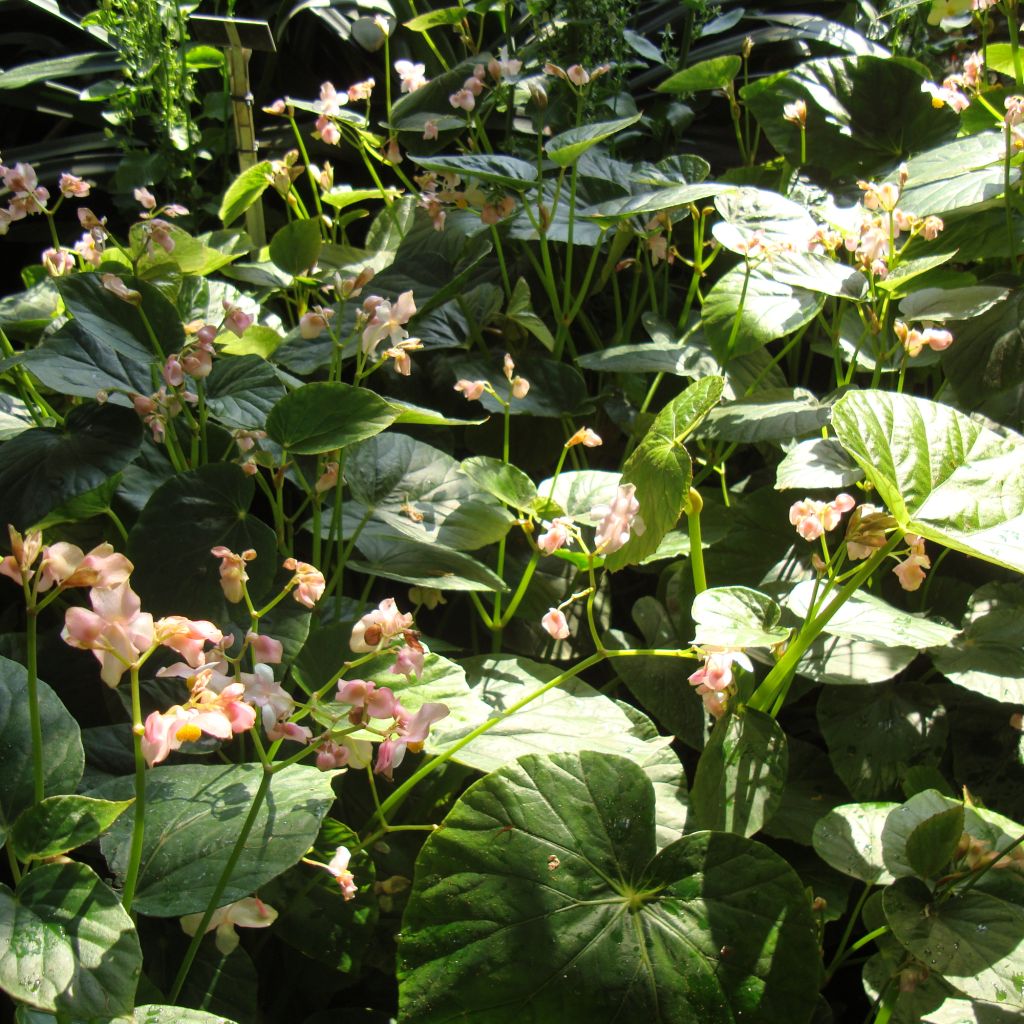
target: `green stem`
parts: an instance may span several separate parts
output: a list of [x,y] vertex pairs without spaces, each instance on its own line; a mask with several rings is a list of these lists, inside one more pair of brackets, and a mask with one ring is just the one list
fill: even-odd
[[142,720],[139,675],[139,666],[137,662],[130,668],[133,738],[133,750],[135,762],[135,801],[133,809],[133,822],[129,858],[122,897],[122,905],[130,912],[137,883],[141,862],[144,831],[146,786],[146,767],[141,745],[144,727]]
[[554,678],[494,717],[484,722],[443,752],[425,763],[393,791],[370,820],[374,820],[386,814],[405,799],[406,795],[425,777],[452,758],[457,752],[494,727],[549,691],[603,660],[614,657],[637,656],[687,657],[690,651],[662,649],[637,649],[621,651],[600,650]]
[[531,559],[524,570],[518,586],[502,616],[498,626],[503,627],[509,623],[524,596],[539,560],[540,552],[536,550],[531,554]]
[[752,268],[749,260],[745,260],[745,272],[737,309],[726,347],[725,356],[727,361],[733,352],[735,342],[738,336],[749,282]]
[[155,352],[162,364],[165,359],[165,354],[151,323],[141,304],[136,307],[142,320],[145,329]]
[[847,944],[860,916],[861,911],[872,889],[872,883],[866,883],[852,911],[836,952],[825,973],[826,984],[842,961],[848,953]]
[[26,600],[26,670],[32,752],[33,804],[38,804],[44,797],[43,744],[38,692],[37,663],[37,618],[38,610],[35,606],[34,596],[27,581],[23,584]]
[[[1004,207],[1006,218],[1011,271],[1016,273],[1017,265],[1017,252],[1013,213],[1011,172],[1012,134],[1010,125],[1006,123],[1004,130],[1004,135],[1006,151],[1004,155],[1003,167],[1004,177]],[[1019,58],[1015,52],[1015,56],[1019,63]]]
[[696,595],[707,589],[707,585],[702,548],[702,538],[700,517],[703,506],[703,501],[698,491],[691,487],[685,508],[687,519],[690,544],[690,560]]
[[791,640],[786,652],[753,694],[748,704],[757,710],[768,711],[787,690],[800,660],[827,623],[884,561],[888,555],[902,539],[902,532],[897,530],[884,547],[876,551],[850,579],[827,607],[812,619],[806,621],[797,636]]
[[273,772],[265,768],[249,811],[236,840],[233,848],[210,897],[202,919],[194,934],[180,966],[169,996],[171,1004],[176,1004],[209,924],[236,867],[270,786]]

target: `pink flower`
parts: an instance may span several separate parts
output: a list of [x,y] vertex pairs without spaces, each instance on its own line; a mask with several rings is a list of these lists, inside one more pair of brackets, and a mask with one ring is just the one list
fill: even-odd
[[446,705],[439,703],[427,703],[422,705],[412,717],[400,721],[398,738],[386,740],[380,744],[374,770],[378,774],[384,774],[388,779],[392,779],[393,769],[399,766],[403,760],[407,749],[416,753],[422,750],[432,724],[448,716],[450,712]]
[[439,131],[437,122],[432,119],[428,119],[425,123],[422,138],[426,141],[437,140]]
[[336,461],[331,461],[324,464],[324,471],[315,483],[314,489],[317,494],[321,494],[334,489],[338,483],[339,475],[339,463]]
[[644,529],[643,520],[638,516],[639,503],[635,497],[635,484],[619,485],[616,496],[608,506],[597,506],[590,510],[590,518],[602,518],[595,533],[595,553],[607,554],[619,550],[630,538],[632,530],[641,535]]
[[[8,532],[12,554],[4,557],[0,562],[0,573],[19,585],[31,578],[33,574],[32,567],[42,548],[42,533],[38,531],[28,531],[24,537],[9,524]],[[48,589],[49,583],[45,586],[40,586],[41,590]]]
[[470,112],[475,108],[476,101],[473,92],[465,87],[448,96],[450,105],[454,108]]
[[944,223],[938,216],[929,216],[923,219],[921,227],[921,233],[923,238],[928,241],[933,241],[944,228]]
[[123,555],[115,552],[110,544],[104,543],[94,548],[86,555],[75,545],[64,542],[58,542],[43,549],[43,558],[40,566],[41,574],[38,590],[43,592],[55,584],[62,587],[91,587],[109,589],[126,583],[133,569],[132,563]]
[[322,115],[316,120],[315,127],[321,141],[328,145],[339,145],[341,138],[340,128],[326,115]]
[[[85,232],[73,247],[75,252],[84,260],[94,267],[98,267],[102,260],[102,250],[97,244],[96,240],[91,233]],[[0,215],[4,212],[0,210]]]
[[565,76],[572,84],[578,87],[582,87],[590,82],[591,77],[587,71],[579,64],[575,64],[566,69]]
[[[260,710],[262,723],[268,734],[278,725],[289,717],[295,709],[295,703],[291,696],[274,677],[272,668],[267,664],[257,663],[252,673],[242,673],[240,677],[244,689],[243,698],[247,703]],[[231,677],[217,677],[208,681],[208,687],[221,691],[232,681]]]
[[147,188],[143,187],[134,190],[133,195],[136,201],[146,210],[154,210],[157,204],[155,198]]
[[385,642],[403,634],[412,627],[413,619],[412,613],[400,613],[394,598],[385,598],[377,608],[363,616],[353,628],[349,644],[352,651],[358,653],[366,653],[377,649]]
[[950,331],[933,328],[925,328],[924,330],[910,329],[904,322],[896,320],[894,324],[894,332],[897,338],[903,345],[909,357],[914,358],[926,347],[930,347],[934,351],[940,351],[949,347],[954,342],[954,338]]
[[488,382],[484,380],[471,381],[466,379],[460,379],[454,386],[454,390],[462,393],[467,400],[479,400],[488,387]]
[[783,105],[783,119],[802,127],[806,125],[807,115],[807,106],[805,100],[799,99],[791,103]]
[[59,249],[49,248],[42,253],[41,261],[48,274],[53,277],[61,277],[73,271],[75,267],[75,260],[71,252],[65,249]]
[[521,377],[514,375],[515,365],[510,355],[507,352],[504,357],[503,372],[510,384],[512,397],[519,399],[525,398],[530,386],[528,381]]
[[401,81],[401,93],[410,93],[418,90],[427,84],[427,80],[424,75],[425,67],[423,63],[413,63],[407,60],[399,60],[394,62],[394,68]]
[[65,625],[61,635],[65,642],[78,649],[91,650],[101,665],[101,678],[108,686],[116,687],[124,673],[138,658],[141,653],[150,649],[154,642],[154,624],[151,614],[141,612],[140,600],[126,581],[115,588],[92,588],[89,595],[92,611],[79,607],[72,607],[66,612]]
[[396,661],[390,674],[401,674],[407,677],[414,676],[418,678],[422,675],[425,656],[425,648],[413,637],[411,643],[407,638],[407,643],[396,652]]
[[357,889],[352,872],[347,869],[351,858],[351,852],[344,846],[339,846],[332,860],[327,865],[320,865],[334,877],[341,888],[343,898],[347,901],[353,899],[357,893]]
[[541,624],[551,637],[555,639],[566,639],[570,636],[570,632],[567,620],[563,612],[556,608],[550,608],[546,614],[542,617]]
[[844,513],[851,510],[856,504],[855,499],[845,493],[841,493],[830,503],[806,499],[792,504],[789,515],[789,520],[803,539],[810,541],[816,540],[824,533],[830,531],[836,527]]
[[182,355],[181,365],[184,372],[194,378],[204,378],[212,372],[213,357],[209,351],[199,348]]
[[140,292],[129,288],[122,279],[112,273],[105,273],[101,275],[101,286],[124,301],[136,305],[141,305],[142,297]]
[[290,722],[278,722],[265,731],[270,741],[289,740],[304,745],[308,745],[313,737],[310,728]]
[[568,448],[580,444],[586,447],[594,447],[601,446],[603,442],[600,436],[589,427],[581,427],[576,432],[566,443],[564,447]]
[[375,81],[372,77],[367,80],[353,84],[347,91],[348,100],[352,102],[363,101],[368,101],[371,97],[375,85]]
[[293,558],[287,558],[283,564],[284,568],[295,573],[292,583],[296,585],[292,595],[296,601],[308,608],[312,609],[323,594],[326,587],[326,582],[322,573],[315,567],[307,563],[298,561]]
[[349,763],[350,749],[346,746],[327,740],[321,743],[317,750],[316,765],[319,770],[324,771],[345,767]]
[[331,115],[337,114],[349,101],[348,93],[338,93],[333,84],[329,81],[322,83],[320,88],[317,106],[322,114]]
[[548,530],[537,538],[537,546],[546,556],[572,542],[572,537],[568,529],[572,526],[572,518],[560,517],[553,520],[549,525]]
[[364,353],[371,357],[375,356],[377,347],[384,338],[390,338],[391,344],[396,345],[409,336],[404,326],[417,311],[412,290],[400,294],[395,303],[372,296],[366,302],[377,299],[373,304],[370,318],[362,334],[362,348]]
[[[228,956],[238,947],[239,939],[234,927],[259,928],[269,927],[276,919],[278,915],[276,910],[255,897],[249,897],[215,910],[208,923],[206,932],[216,929],[215,945],[218,950],[223,956]],[[183,931],[190,936],[194,936],[204,917],[203,912],[184,916],[180,920]]]
[[204,645],[208,642],[215,645],[222,641],[223,635],[220,629],[207,620],[191,620],[182,616],[167,616],[155,622],[155,639],[157,643],[170,648],[182,656],[191,667],[196,668],[204,664]]
[[236,554],[223,546],[218,546],[210,550],[212,555],[221,559],[221,564],[219,569],[221,586],[227,600],[232,603],[240,603],[244,597],[244,585],[249,578],[245,570],[245,563],[254,560],[257,556],[255,549],[248,549],[240,554]]
[[729,695],[734,691],[732,665],[738,664],[748,671],[753,672],[753,667],[748,657],[738,649],[708,647],[704,649],[704,663],[701,668],[689,676],[689,681],[701,698],[706,710],[717,718],[725,713]]
[[255,318],[245,313],[237,306],[227,300],[223,300],[223,308],[225,312],[224,327],[240,338],[253,323]]
[[904,537],[909,546],[907,557],[892,570],[897,576],[901,587],[908,591],[915,591],[919,589],[925,578],[925,570],[931,567],[930,557],[925,552],[925,540],[918,535],[908,534]]
[[177,387],[181,386],[184,380],[184,371],[178,354],[171,354],[165,361],[162,373],[165,383],[170,387]]
[[283,657],[283,644],[278,640],[269,636],[248,632],[246,636],[246,641],[251,647],[255,664],[280,664]]
[[499,59],[492,58],[487,67],[490,74],[496,82],[504,78],[516,77],[522,68],[522,61],[508,57],[508,47],[502,46],[499,50]]
[[328,326],[328,322],[334,315],[334,310],[317,306],[300,317],[299,328],[301,336],[305,339],[311,340],[319,337]]

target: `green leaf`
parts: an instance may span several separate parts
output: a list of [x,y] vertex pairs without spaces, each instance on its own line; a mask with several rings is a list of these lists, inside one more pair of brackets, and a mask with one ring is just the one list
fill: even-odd
[[902,530],[1024,573],[1024,438],[1007,430],[1000,434],[948,406],[911,396],[878,391],[848,392],[833,408],[832,422],[841,443],[860,465]]
[[219,335],[215,342],[219,351],[225,354],[239,356],[253,355],[268,360],[284,340],[277,330],[268,326],[253,324],[239,337],[229,332]]
[[1024,929],[1024,908],[1020,903],[975,889],[939,902],[922,881],[904,877],[883,892],[883,903],[886,919],[896,937],[906,949],[967,996],[987,1000],[1008,1007],[1024,1008],[1024,946],[1020,942]]
[[876,287],[895,295],[905,295],[907,291],[905,285],[910,281],[948,262],[953,257],[954,253],[940,253],[934,255],[908,260],[899,264],[883,279],[876,282]]
[[887,819],[882,833],[883,855],[888,871],[897,878],[915,874],[924,878],[934,878],[942,874],[952,861],[954,852],[964,832],[965,817],[963,803],[949,799],[934,790],[926,790],[913,796],[901,807],[894,809]]
[[486,777],[468,790],[421,851],[399,944],[400,1017],[432,1024],[457,1017],[497,1024],[535,1020],[578,1024],[607,1019],[611,1009],[622,1021],[707,1021],[740,1018],[753,1024],[775,1024],[783,1016],[796,1024],[807,1024],[813,1008],[816,983],[805,969],[818,961],[812,926],[799,879],[779,857],[761,845],[734,835],[702,833],[679,840],[655,856],[654,793],[639,767],[621,757],[587,753],[526,757]]
[[316,263],[322,244],[322,240],[319,219],[306,219],[292,221],[277,231],[269,244],[269,253],[273,264],[286,273],[297,276],[306,272]]
[[61,795],[46,798],[38,804],[23,811],[14,823],[8,840],[20,861],[39,860],[64,854],[95,839],[108,830],[113,823],[132,803],[134,798],[125,801],[113,802],[83,796]]
[[666,373],[678,376],[693,377],[704,376],[704,354],[683,342],[664,340],[623,345],[577,356],[576,361],[578,366],[600,372],[633,373]]
[[634,483],[644,526],[643,533],[635,528],[626,544],[606,557],[606,567],[612,571],[638,562],[656,550],[664,537],[677,524],[687,502],[692,476],[691,459],[683,443],[720,400],[725,383],[722,377],[710,376],[693,383],[661,411],[637,448],[626,461],[622,474],[622,484]]
[[514,157],[486,154],[470,154],[472,155],[431,157],[414,156],[415,162],[427,170],[439,173],[452,173],[472,180],[500,186],[513,191],[525,191],[536,183],[538,173],[535,164]]
[[785,641],[791,633],[789,629],[778,625],[782,612],[775,601],[763,594],[745,587],[722,587],[708,589],[696,595],[690,612],[696,627],[695,644],[719,647],[770,647]]
[[820,430],[828,421],[831,403],[819,401],[812,393],[800,388],[770,389],[756,391],[752,396],[727,403],[712,411],[701,433],[716,439],[749,443],[770,441],[775,442],[787,441]]
[[781,490],[798,488],[804,490],[844,488],[862,479],[864,475],[836,438],[819,438],[799,442],[791,448],[776,469],[776,489]]
[[735,186],[711,182],[689,184],[676,184],[653,191],[608,200],[591,207],[584,215],[600,222],[611,224],[635,216],[643,216],[696,203],[724,192],[732,191]]
[[899,162],[953,137],[960,121],[950,109],[934,109],[929,96],[921,92],[921,84],[930,74],[924,66],[906,58],[863,55],[807,61],[793,70],[767,76],[738,90],[773,148],[795,164],[801,162],[801,131],[799,126],[783,119],[783,105],[802,98],[807,104],[806,142],[807,162],[830,177],[870,177],[889,170]]
[[55,525],[77,522],[97,516],[106,514],[111,507],[123,477],[123,473],[117,473],[98,487],[60,505],[37,524],[38,528],[45,531]]
[[919,653],[914,647],[882,645],[833,635],[823,631],[814,641],[798,665],[797,673],[817,682],[833,685],[858,685],[878,683],[891,679],[907,668]]
[[0,885],[0,986],[12,997],[35,1007],[81,1018],[108,1017],[132,1011],[136,986],[141,972],[142,954],[134,925],[113,891],[84,863],[41,864],[23,877],[14,892]]
[[882,833],[889,814],[901,805],[894,803],[857,803],[837,806],[819,820],[814,827],[812,842],[816,853],[833,868],[842,873],[872,884],[888,884],[895,880],[886,869],[883,854]]
[[614,498],[621,478],[618,473],[600,470],[581,470],[560,473],[552,489],[552,479],[546,479],[538,487],[538,492],[544,496],[548,496],[570,516],[578,522],[591,526],[593,522],[590,516],[590,510],[599,505],[608,505]]
[[[714,205],[726,223],[714,225],[713,230],[716,239],[732,251],[742,254],[745,250],[736,246],[736,242],[749,240],[756,232],[760,232],[768,243],[777,243],[781,246],[804,248],[817,225],[804,205],[768,190],[746,187],[731,190],[715,197]],[[774,255],[770,265],[773,275],[777,269]]]
[[418,32],[423,32],[438,26],[458,24],[467,17],[467,9],[462,6],[454,6],[435,9],[404,22],[403,27]]
[[933,688],[916,683],[883,684],[868,687],[852,686],[827,687],[822,690],[817,703],[818,721],[836,772],[855,797],[866,800],[878,799],[900,791],[900,783],[908,767],[917,764],[938,764],[945,750],[948,727],[945,708],[939,703]]
[[463,460],[460,468],[478,487],[519,511],[530,513],[538,499],[537,489],[532,480],[518,467],[487,456],[478,456]]
[[[400,190],[386,189],[383,193],[378,189],[355,189],[347,185],[340,185],[320,194],[322,202],[337,209],[343,209],[353,204],[369,200],[378,201],[387,201],[395,199],[401,195]],[[462,127],[463,123],[460,119],[458,126]]]
[[699,827],[749,836],[759,831],[780,805],[788,768],[788,755],[785,733],[770,715],[746,707],[739,714],[730,714],[717,722],[698,764],[691,796],[691,809]]
[[[799,288],[795,288],[776,280],[759,269],[750,271],[748,281],[746,267],[741,265],[726,272],[708,292],[701,314],[705,332],[719,361],[724,362],[740,355],[754,351],[771,341],[793,332],[814,318],[824,305],[824,295]],[[738,315],[739,327],[734,340],[731,335]]]
[[846,791],[834,773],[826,755],[817,746],[787,735],[785,743],[788,754],[788,765],[781,799],[771,816],[762,827],[766,833],[777,838],[789,839],[807,846],[812,845],[814,828],[821,818],[847,798]]
[[160,1004],[137,1006],[134,1011],[133,1024],[236,1024],[219,1014],[215,1015],[199,1010]]
[[347,565],[356,571],[418,586],[444,590],[475,591],[505,591],[507,587],[503,580],[484,564],[465,553],[453,550],[437,543],[426,543],[402,536],[375,537],[363,531],[356,544],[366,560],[350,559]]
[[534,310],[532,303],[529,286],[525,278],[519,277],[516,282],[504,314],[507,318],[525,329],[540,341],[549,352],[553,350],[555,343],[554,338],[547,326]]
[[655,87],[656,91],[677,94],[688,94],[726,88],[738,74],[742,65],[741,57],[731,54],[698,62],[672,75]]
[[937,646],[931,653],[935,668],[953,683],[993,700],[1009,704],[1024,704],[1024,597],[1017,586],[1001,583],[990,583],[971,594],[962,625],[962,632],[947,645]]
[[545,145],[545,152],[549,160],[559,167],[568,167],[593,146],[634,125],[642,118],[639,112],[631,116],[610,121],[585,124],[560,133],[547,141]]
[[233,463],[207,464],[196,470],[174,476],[153,493],[129,535],[128,554],[135,566],[131,584],[142,598],[144,607],[155,615],[181,614],[223,622],[228,615],[219,575],[219,562],[210,552],[213,547],[222,545],[237,553],[252,548],[259,557],[248,564],[249,590],[257,604],[267,595],[277,567],[276,539],[272,529],[249,511],[255,490],[255,481]]
[[63,429],[33,427],[0,446],[0,520],[22,530],[36,523],[57,507],[100,486],[134,459],[141,447],[141,427],[137,415],[120,407],[93,404],[76,406],[69,412]]
[[272,180],[272,169],[270,161],[261,161],[240,173],[228,188],[222,200],[218,215],[226,227],[238,218],[258,200],[270,185]]
[[277,402],[267,418],[266,429],[269,437],[294,454],[311,455],[333,451],[374,436],[387,428],[397,418],[397,410],[370,390],[338,382],[317,382],[303,385]]
[[[459,463],[448,454],[404,435],[386,433],[362,442],[347,454],[344,473],[354,500],[346,501],[344,511],[347,521],[367,520],[368,537],[400,534],[421,542],[436,544],[459,551],[474,550],[504,538],[513,521],[512,516],[488,493],[462,472]],[[324,537],[329,529],[330,514],[324,512]]]
[[206,383],[207,404],[211,417],[231,429],[262,429],[270,411],[285,394],[285,389],[273,367],[258,355],[247,355],[234,358],[216,360]]
[[[919,289],[902,299],[899,305],[900,312],[905,319],[938,321],[955,320],[967,320],[981,315],[1005,300],[1011,293],[1008,288],[984,285],[978,285],[960,288],[945,288],[931,287]],[[962,336],[958,332],[957,342],[962,344]]]
[[[264,772],[258,764],[221,766],[162,766],[146,774],[146,816],[141,865],[133,911],[166,918],[204,911],[232,850]],[[222,906],[241,899],[296,863],[308,851],[335,796],[330,783],[334,773],[323,773],[312,767],[293,765],[274,774],[268,792],[255,819],[250,841],[246,844],[221,899]],[[101,841],[102,850],[115,875],[123,879],[127,866],[135,810],[128,810]],[[128,797],[132,792],[133,778],[119,778],[95,791],[107,798]]]
[[111,52],[85,52],[25,64],[0,72],[0,90],[16,90],[36,83],[121,70],[121,65],[116,55]]
[[[6,829],[34,800],[31,732],[29,716],[27,674],[23,665],[0,656],[0,826]],[[84,754],[78,725],[59,698],[45,682],[37,680],[42,737],[44,742],[43,779],[45,796],[75,791],[83,772]]]
[[[823,628],[826,633],[876,644],[911,647],[918,650],[947,645],[958,635],[959,631],[943,624],[898,609],[872,594],[861,591],[856,593],[837,611]],[[801,618],[806,618],[815,589],[814,582],[806,581],[797,585],[785,599],[785,607]]]
[[801,251],[782,251],[772,256],[772,273],[776,279],[787,284],[827,295],[854,300],[862,298],[867,288],[867,279],[863,271],[848,266],[833,259],[816,253]]

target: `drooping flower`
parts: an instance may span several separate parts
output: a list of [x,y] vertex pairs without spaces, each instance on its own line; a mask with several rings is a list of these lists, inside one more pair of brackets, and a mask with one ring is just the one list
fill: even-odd
[[563,446],[567,448],[580,444],[586,447],[594,447],[601,446],[603,442],[601,437],[589,427],[580,427],[574,434]]
[[488,382],[484,380],[471,381],[466,379],[460,379],[454,386],[454,390],[462,393],[467,400],[479,400],[488,388]]
[[908,591],[915,591],[919,589],[925,578],[925,570],[931,567],[930,557],[925,553],[925,542],[922,537],[912,534],[906,534],[905,538],[909,547],[906,558],[897,565],[893,570],[897,577],[902,588]]
[[99,545],[86,554],[75,545],[63,541],[44,547],[40,570],[39,592],[45,591],[55,584],[65,588],[82,587],[112,588],[127,582],[134,565],[122,554],[115,552],[111,544],[105,543]]
[[399,60],[394,62],[394,68],[401,81],[401,93],[411,93],[423,87],[428,83],[425,77],[425,65],[421,63],[414,63],[407,60]]
[[600,519],[595,536],[595,553],[608,554],[618,550],[627,543],[634,530],[638,535],[644,532],[644,524],[639,514],[639,503],[635,496],[635,485],[631,484],[618,485],[617,493],[610,505],[600,505],[591,509],[590,514],[591,519]]
[[551,555],[557,550],[571,543],[572,537],[570,530],[572,526],[572,519],[568,517],[557,517],[547,525],[548,529],[537,537],[537,547],[546,555]]
[[703,647],[704,662],[700,669],[689,675],[689,681],[701,698],[706,710],[717,718],[724,714],[727,706],[728,698],[734,687],[733,664],[737,664],[752,673],[753,667],[748,657],[739,648]]
[[245,563],[255,559],[258,555],[254,549],[248,549],[240,554],[236,554],[224,546],[218,546],[210,550],[212,555],[221,559],[221,564],[219,568],[221,586],[227,600],[232,603],[240,603],[244,597],[244,585],[249,578],[245,570]]
[[42,254],[41,261],[48,274],[53,277],[61,277],[73,271],[75,267],[75,260],[73,255],[69,250],[63,249],[48,248]]
[[854,508],[856,502],[849,494],[841,493],[833,501],[828,503],[807,498],[792,505],[789,514],[790,523],[796,527],[798,533],[804,540],[811,541],[816,540],[836,527],[844,513]]
[[172,649],[182,656],[191,667],[198,668],[204,664],[204,648],[206,643],[217,645],[224,639],[220,629],[207,620],[191,620],[183,616],[172,615],[157,620],[154,625],[154,634],[155,642]]
[[542,617],[541,623],[546,632],[554,639],[566,639],[570,636],[570,632],[567,620],[564,614],[560,609],[554,608],[549,608],[548,612]]
[[300,318],[299,326],[300,334],[304,339],[311,340],[319,337],[328,326],[329,321],[336,314],[333,309],[316,306]]
[[894,332],[904,347],[909,357],[913,358],[920,354],[925,347],[929,347],[934,351],[941,351],[949,347],[954,342],[954,336],[947,330],[928,327],[922,330],[912,329],[902,321],[894,321]]
[[334,856],[327,865],[319,865],[329,872],[337,881],[341,889],[343,897],[346,901],[353,899],[358,891],[352,872],[348,868],[351,858],[351,852],[345,847],[339,845]]
[[133,194],[136,201],[147,211],[151,211],[156,208],[157,203],[155,198],[151,192],[144,187],[134,189]]
[[296,585],[292,593],[295,600],[306,607],[312,609],[323,594],[326,588],[326,581],[321,571],[308,563],[298,561],[290,556],[283,564],[284,568],[294,573],[293,581]]
[[[216,930],[215,944],[219,952],[226,957],[238,947],[239,939],[235,927],[258,928],[268,927],[279,917],[276,910],[255,897],[249,897],[215,910],[208,923],[206,931]],[[194,936],[202,921],[204,913],[183,916],[180,920],[183,931],[190,936]]]
[[426,651],[423,645],[410,633],[406,633],[406,642],[396,653],[396,660],[391,672],[392,674],[418,678],[422,675]]
[[448,716],[450,712],[448,707],[441,703],[424,703],[411,718],[405,713],[398,718],[399,725],[397,738],[388,739],[380,744],[374,769],[375,773],[384,774],[388,779],[392,778],[393,769],[399,766],[403,760],[407,749],[415,753],[422,750],[432,724]]
[[140,292],[129,288],[121,278],[111,273],[105,273],[101,275],[101,286],[124,301],[134,305],[141,305],[142,297]]
[[254,323],[255,317],[245,313],[236,305],[224,299],[222,304],[225,314],[224,327],[238,337],[242,337],[247,329]]

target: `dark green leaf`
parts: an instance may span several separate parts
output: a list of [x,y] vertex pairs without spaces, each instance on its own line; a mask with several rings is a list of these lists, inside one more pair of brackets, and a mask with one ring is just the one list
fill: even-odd
[[872,884],[888,884],[894,880],[886,869],[883,857],[882,833],[889,814],[901,805],[894,803],[859,803],[836,806],[815,824],[812,841],[815,850],[822,859],[837,871]]
[[226,225],[230,224],[245,212],[253,203],[257,201],[271,184],[273,172],[269,161],[262,161],[241,172],[228,188],[222,200],[218,214],[222,222]]
[[759,831],[780,805],[788,768],[788,756],[785,733],[770,716],[746,707],[741,713],[728,715],[717,723],[699,761],[691,795],[691,809],[699,827],[749,836]]
[[269,250],[271,260],[280,269],[286,273],[296,276],[308,271],[316,262],[320,252],[322,242],[319,218],[293,221],[277,231],[270,243]]
[[587,753],[524,757],[473,785],[422,850],[399,944],[400,1016],[430,1024],[459,1017],[499,1024],[529,1020],[581,1024],[616,1016],[621,1022],[745,1020],[754,1024],[776,1024],[782,1015],[795,1024],[806,1024],[813,1010],[817,955],[810,916],[799,880],[776,854],[740,836],[706,833],[685,837],[654,856],[654,792],[639,767],[620,757]]
[[32,1006],[74,1017],[107,1017],[131,1012],[142,963],[142,954],[133,923],[115,895],[88,866],[76,863],[40,865],[24,876],[14,892],[0,885],[0,984],[9,995]]
[[246,355],[241,357],[216,360],[212,371],[206,381],[208,408],[213,418],[232,429],[262,429],[269,411],[285,395],[285,390],[272,366],[257,355]]
[[61,855],[100,837],[131,804],[132,800],[113,802],[83,796],[61,795],[49,797],[22,812],[12,827],[9,840],[16,855],[22,861],[36,860]]
[[266,421],[266,429],[269,437],[294,454],[309,455],[332,451],[371,437],[386,429],[397,417],[398,410],[371,391],[339,382],[318,382],[304,385],[284,397],[273,407]]
[[600,143],[637,123],[642,115],[638,113],[631,116],[608,122],[589,123],[565,131],[547,141],[545,145],[545,151],[547,158],[560,167],[568,167],[593,146]]
[[[258,764],[220,766],[162,766],[147,773],[145,830],[140,872],[133,910],[150,916],[167,917],[204,912],[252,804],[263,770]],[[312,767],[294,765],[275,773],[248,840],[220,900],[223,905],[247,896],[297,862],[306,853],[318,833],[322,819],[333,802],[332,773],[323,773]],[[100,844],[114,874],[123,878],[127,866],[134,816],[133,810],[121,816]],[[132,795],[133,778],[121,778],[96,791],[108,799]]]

